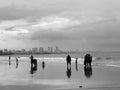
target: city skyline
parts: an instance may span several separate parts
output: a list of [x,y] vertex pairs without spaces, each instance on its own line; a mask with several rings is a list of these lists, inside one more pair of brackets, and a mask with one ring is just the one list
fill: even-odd
[[65,0],[28,0],[4,0],[0,0],[0,48],[17,49],[23,49],[21,48],[30,49],[28,48],[43,46],[43,47],[52,46],[58,46],[58,44],[61,48],[68,49],[72,49],[89,50],[116,51],[120,51],[120,29],[120,1],[118,0]]
[[82,52],[77,49],[78,50],[64,50],[59,48],[58,46],[54,47],[48,46],[47,48],[41,47],[36,47],[28,49],[0,49],[0,55],[10,55],[19,54],[20,55],[25,54],[29,55],[30,54],[62,54],[75,53],[80,53]]

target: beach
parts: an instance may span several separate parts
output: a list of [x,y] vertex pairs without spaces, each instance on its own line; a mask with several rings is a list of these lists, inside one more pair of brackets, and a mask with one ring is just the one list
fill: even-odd
[[[93,63],[91,67],[87,68],[82,64],[81,63],[80,59],[78,59],[78,64],[76,65],[73,59],[71,69],[69,68],[67,68],[66,62],[64,59],[60,61],[58,60],[59,61],[50,60],[52,61],[46,60],[45,62],[45,58],[44,56],[45,65],[43,68],[42,64],[43,60],[41,59],[39,60],[37,64],[37,68],[31,68],[30,61],[28,57],[26,61],[19,58],[19,62],[17,65],[14,57],[11,60],[11,65],[9,65],[7,56],[6,58],[5,56],[6,60],[1,60],[0,63],[0,90],[119,90],[120,88],[120,77],[119,79],[120,73],[120,67],[118,67],[114,65],[102,64],[104,65],[98,64],[98,61],[94,62]],[[0,58],[3,59],[3,58],[4,57]]]
[[120,0],[0,0],[0,90],[120,90]]

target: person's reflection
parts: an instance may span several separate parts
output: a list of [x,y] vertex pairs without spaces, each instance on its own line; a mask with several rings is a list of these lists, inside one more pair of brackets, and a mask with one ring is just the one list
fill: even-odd
[[78,64],[76,64],[76,72],[78,72]]
[[18,58],[16,58],[16,68],[18,68],[18,64],[19,64]]
[[78,59],[77,57],[75,63],[76,69],[76,73],[78,70],[78,64],[77,59]]
[[18,63],[16,63],[16,70],[18,67]]
[[66,74],[69,79],[71,76],[71,65],[68,65],[67,68]]
[[31,65],[31,68],[30,73],[33,77],[33,75],[37,70],[37,64],[35,65]]
[[92,66],[84,66],[84,72],[86,77],[89,78],[92,76]]

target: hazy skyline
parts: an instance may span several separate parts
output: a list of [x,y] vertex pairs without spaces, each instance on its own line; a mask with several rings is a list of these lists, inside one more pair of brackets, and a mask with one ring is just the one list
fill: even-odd
[[58,46],[61,48],[87,50],[109,50],[116,51],[114,50],[120,51],[120,39],[119,41],[120,35],[120,0],[4,0],[0,0],[0,48],[16,49],[36,47]]

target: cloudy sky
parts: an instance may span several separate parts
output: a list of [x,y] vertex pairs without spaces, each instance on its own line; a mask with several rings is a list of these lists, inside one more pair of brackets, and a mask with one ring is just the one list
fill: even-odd
[[120,50],[120,0],[0,0],[0,48],[18,49],[25,48],[37,47],[58,46],[65,49],[65,48],[70,49],[91,50]]

